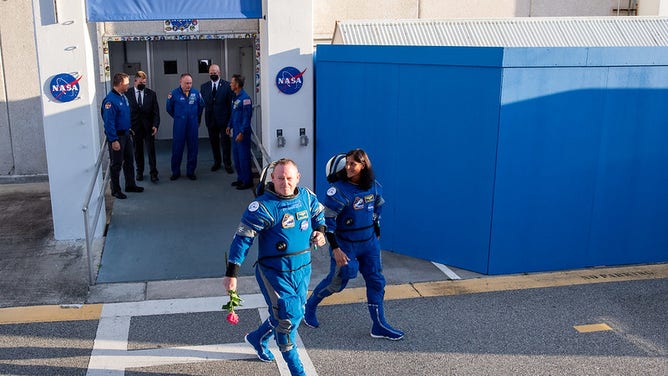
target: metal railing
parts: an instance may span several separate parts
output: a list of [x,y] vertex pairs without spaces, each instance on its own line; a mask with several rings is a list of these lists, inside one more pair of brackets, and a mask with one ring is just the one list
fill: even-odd
[[107,138],[105,136],[100,149],[91,179],[88,188],[82,208],[85,232],[86,250],[88,261],[89,281],[89,285],[95,285],[95,269],[93,264],[94,260],[92,253],[92,247],[101,209],[104,203],[105,191],[110,178],[109,169],[109,162],[103,175],[103,181],[99,189],[99,194],[94,205],[92,228],[91,227],[89,212],[90,202],[102,168],[105,154],[107,157],[106,148]]
[[[263,168],[265,166],[272,162],[271,156],[266,149],[257,136],[257,130],[256,132],[257,124],[257,116],[254,116],[256,120],[251,133],[251,141],[257,146],[259,150],[262,155],[262,160],[263,166],[261,166],[259,160],[251,148],[251,152],[252,160],[258,172],[261,173]],[[257,115],[261,106],[259,105],[254,105],[253,108],[256,115]]]

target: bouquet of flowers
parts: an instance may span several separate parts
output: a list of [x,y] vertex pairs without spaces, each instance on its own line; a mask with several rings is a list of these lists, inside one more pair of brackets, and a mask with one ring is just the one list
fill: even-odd
[[239,320],[238,314],[234,312],[235,307],[242,306],[241,302],[243,301],[239,296],[235,290],[228,290],[229,298],[230,298],[229,302],[223,305],[222,308],[223,310],[227,310],[228,314],[227,315],[227,321],[232,324],[238,324]]

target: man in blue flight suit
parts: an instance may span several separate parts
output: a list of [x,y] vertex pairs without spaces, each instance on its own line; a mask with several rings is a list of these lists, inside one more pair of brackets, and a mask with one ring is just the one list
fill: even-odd
[[233,157],[235,166],[237,170],[237,181],[233,182],[231,186],[236,186],[238,190],[248,189],[253,187],[253,181],[251,167],[251,131],[252,101],[248,94],[243,90],[245,78],[238,74],[234,74],[230,82],[230,87],[235,94],[232,104],[232,111],[229,125],[226,131],[233,141]]
[[141,192],[145,189],[136,185],[134,174],[134,154],[131,134],[130,133],[131,123],[129,102],[124,94],[129,89],[129,76],[124,73],[118,73],[114,75],[112,83],[113,88],[104,99],[101,106],[101,115],[103,119],[105,132],[108,142],[110,158],[110,175],[112,195],[119,199],[124,199],[128,197],[121,191],[120,182],[120,170],[123,169],[125,180],[125,188],[126,192]]
[[192,77],[189,73],[185,73],[180,76],[180,86],[172,91],[168,96],[166,107],[168,113],[174,120],[171,165],[172,174],[169,180],[177,180],[181,175],[181,164],[184,147],[187,143],[187,156],[186,173],[189,179],[196,180],[195,170],[197,165],[198,145],[198,129],[204,107],[204,102],[200,94],[197,90],[192,88]]
[[267,347],[268,340],[274,336],[284,359],[288,366],[292,375],[305,375],[302,363],[299,358],[295,342],[296,331],[303,317],[311,271],[311,245],[320,246],[325,244],[325,228],[324,209],[313,192],[297,186],[300,176],[296,164],[290,159],[282,159],[273,163],[272,180],[262,193],[263,187],[258,188],[258,198],[250,203],[242,217],[240,224],[230,247],[228,263],[223,284],[227,291],[236,290],[238,269],[243,262],[256,236],[259,237],[258,258],[255,272],[257,281],[268,306],[269,318],[262,323],[258,329],[245,335],[245,341],[254,347],[259,359],[266,362],[274,361],[274,357]]

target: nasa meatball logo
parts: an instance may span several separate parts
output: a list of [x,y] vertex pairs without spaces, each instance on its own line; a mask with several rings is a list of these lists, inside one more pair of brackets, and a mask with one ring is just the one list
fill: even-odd
[[62,73],[54,76],[50,83],[51,93],[55,101],[64,102],[70,102],[78,97],[80,89],[79,82],[83,76],[79,76],[78,78],[66,73]]
[[250,203],[248,207],[248,211],[253,212],[257,211],[259,207],[259,203],[256,201],[254,201]]
[[306,69],[300,72],[297,68],[293,67],[285,67],[279,71],[276,77],[276,85],[282,93],[290,95],[295,93],[299,91],[303,84],[303,75],[306,71]]

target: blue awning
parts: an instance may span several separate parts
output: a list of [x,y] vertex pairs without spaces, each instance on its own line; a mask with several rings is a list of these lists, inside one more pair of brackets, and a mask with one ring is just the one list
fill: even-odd
[[88,22],[157,20],[180,19],[237,19],[262,18],[262,0],[86,0]]

